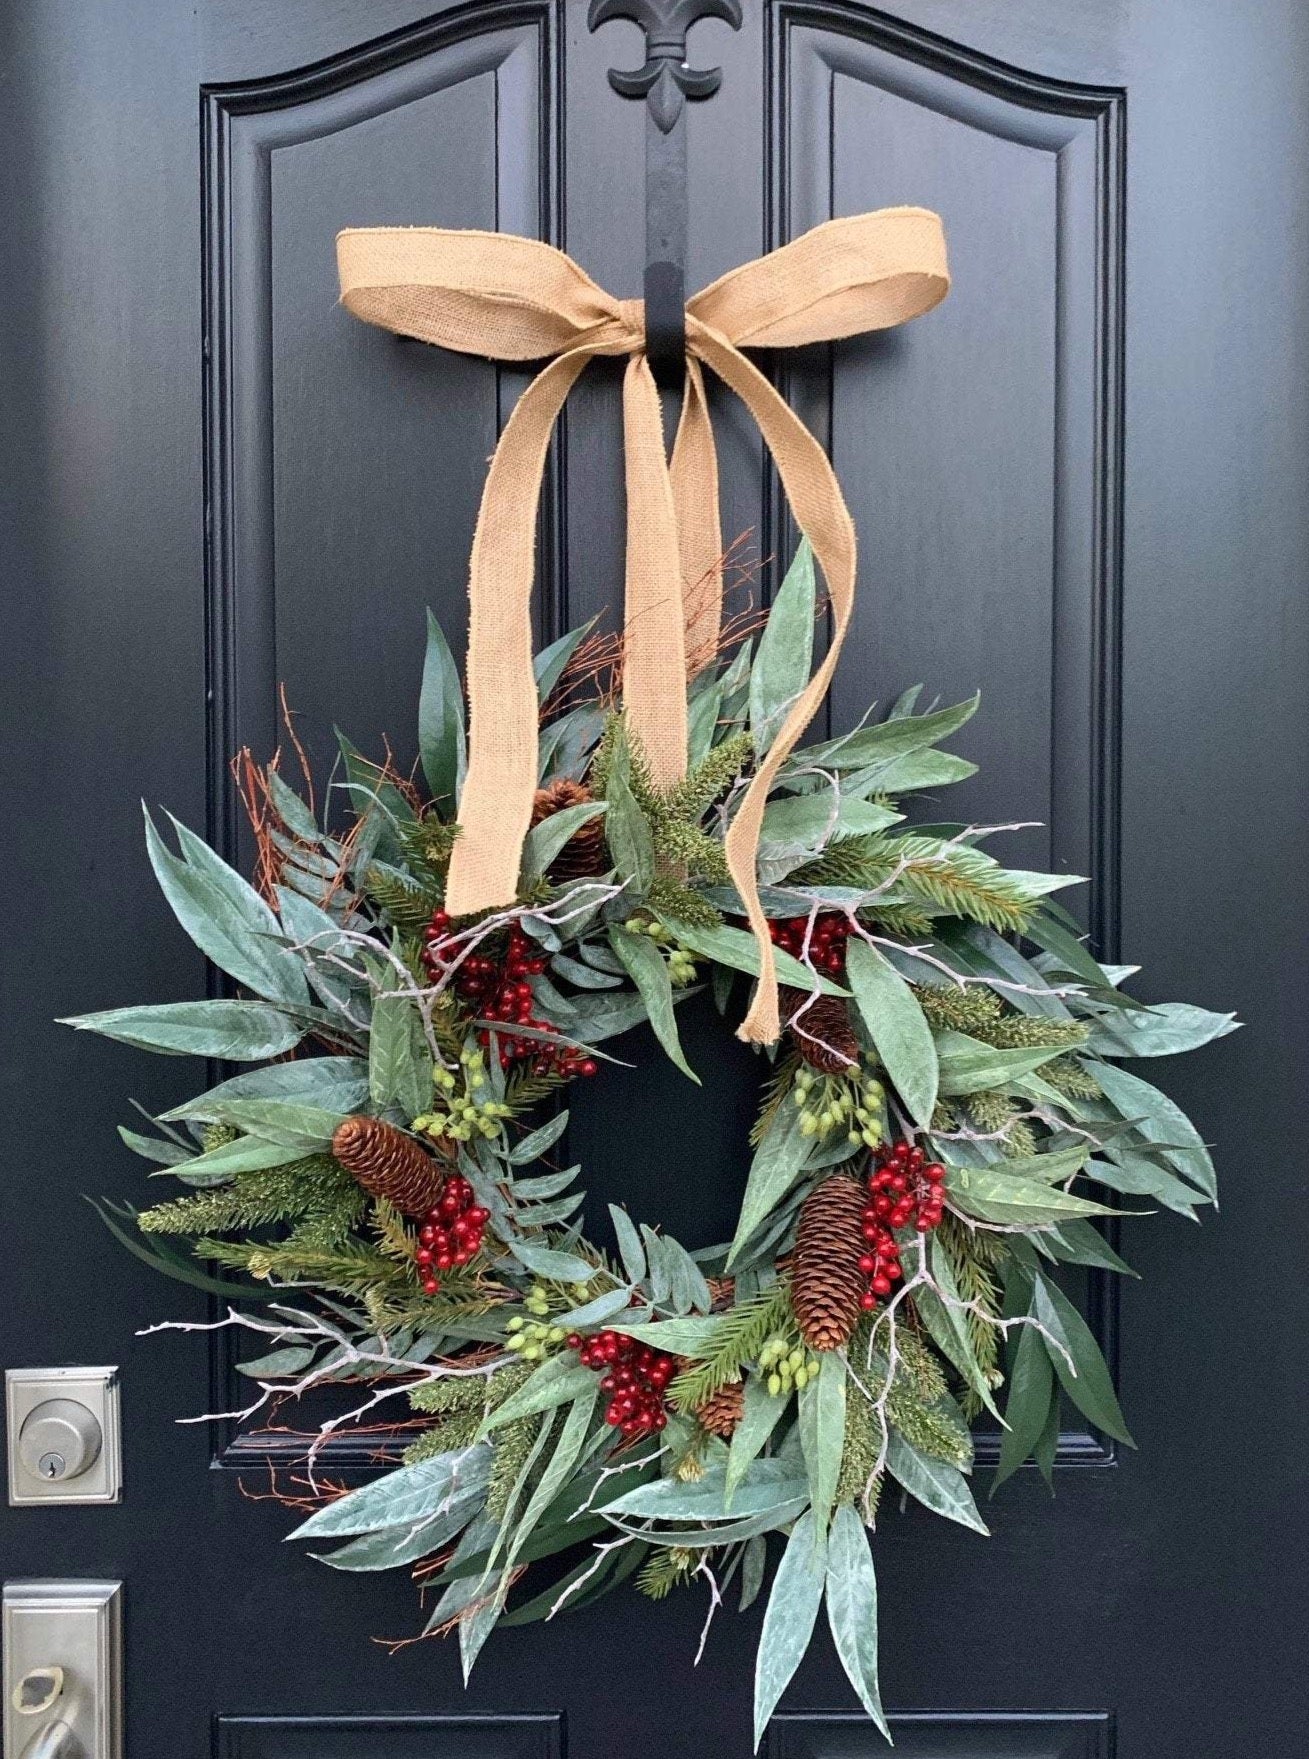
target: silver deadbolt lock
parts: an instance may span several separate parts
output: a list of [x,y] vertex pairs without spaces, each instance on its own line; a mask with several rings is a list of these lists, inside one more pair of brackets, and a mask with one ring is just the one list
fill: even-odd
[[46,1503],[110,1503],[119,1500],[121,1480],[117,1370],[110,1368],[8,1369],[5,1374],[10,1504],[17,1506]]
[[19,1435],[20,1458],[27,1471],[35,1477],[48,1482],[79,1478],[95,1464],[103,1444],[103,1433],[97,1417],[86,1405],[68,1397],[47,1400],[33,1408],[23,1421]]

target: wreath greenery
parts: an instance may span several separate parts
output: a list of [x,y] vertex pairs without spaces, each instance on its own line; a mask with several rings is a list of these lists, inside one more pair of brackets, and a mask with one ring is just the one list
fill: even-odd
[[738,1224],[731,1244],[695,1250],[612,1207],[615,1253],[586,1238],[574,1168],[551,1163],[569,1119],[553,1102],[572,1079],[595,1076],[611,1041],[643,1021],[692,1080],[678,1037],[678,1003],[707,982],[723,1015],[758,962],[723,863],[722,838],[751,765],[809,673],[816,607],[813,562],[802,548],[761,628],[743,631],[690,686],[690,773],[667,792],[655,788],[618,708],[616,648],[583,629],[538,656],[543,771],[516,905],[456,922],[441,907],[464,754],[463,702],[452,654],[430,618],[418,732],[425,792],[341,742],[348,826],[329,830],[276,764],[238,763],[260,857],[252,886],[181,824],[174,853],[146,815],[150,862],[180,924],[241,993],[220,999],[117,1009],[68,1022],[146,1049],[256,1064],[122,1139],[187,1189],[153,1208],[101,1205],[118,1237],[162,1271],[227,1298],[221,1321],[261,1336],[246,1419],[284,1397],[346,1382],[363,1392],[310,1443],[404,1401],[410,1428],[384,1474],[323,1502],[297,1530],[342,1571],[416,1567],[434,1598],[426,1630],[457,1629],[466,1672],[496,1623],[519,1624],[588,1603],[631,1576],[652,1599],[702,1577],[714,1609],[735,1579],[743,1607],[762,1591],[769,1534],[786,1535],[763,1620],[756,1675],[756,1740],[804,1652],[824,1598],[836,1648],[861,1702],[880,1727],[872,1530],[888,1488],[985,1533],[969,1484],[976,1417],[1000,1423],[997,1485],[1031,1457],[1050,1478],[1063,1395],[1105,1436],[1131,1444],[1099,1346],[1060,1282],[1061,1266],[1127,1271],[1098,1225],[1120,1193],[1189,1215],[1216,1195],[1212,1162],[1193,1124],[1123,1061],[1188,1050],[1232,1029],[1233,1019],[1183,1005],[1143,1006],[1120,987],[1133,968],[1100,965],[1052,894],[1071,879],[1005,868],[983,846],[1000,827],[911,823],[900,803],[967,777],[975,766],[941,749],[977,704],[922,710],[912,690],[880,721],[793,753],[768,805],[758,863],[783,981],[785,1032],[767,1071]]

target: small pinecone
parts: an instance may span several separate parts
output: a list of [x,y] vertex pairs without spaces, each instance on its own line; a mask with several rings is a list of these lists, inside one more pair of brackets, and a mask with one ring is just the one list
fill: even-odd
[[846,1344],[860,1317],[860,1299],[867,1281],[858,1264],[864,1252],[863,1213],[867,1200],[866,1188],[847,1175],[837,1174],[820,1183],[805,1201],[800,1213],[792,1271],[792,1304],[805,1343],[815,1351],[830,1351]]
[[737,1381],[728,1383],[710,1397],[696,1410],[696,1416],[700,1424],[711,1433],[724,1439],[730,1438],[743,1414],[744,1391],[743,1382]]
[[335,1131],[332,1142],[333,1157],[373,1196],[385,1200],[406,1216],[424,1217],[439,1201],[446,1175],[444,1167],[401,1130],[381,1119],[361,1114],[345,1118]]
[[808,998],[803,990],[787,987],[780,991],[781,1014],[787,1021],[792,1042],[803,1060],[823,1073],[838,1074],[846,1072],[860,1061],[860,1044],[851,1025],[845,999],[839,996],[819,994],[799,1013]]
[[[557,884],[602,874],[608,869],[609,863],[601,816],[582,824],[551,863],[549,875]],[[567,778],[559,778],[535,792],[531,821],[533,827],[569,807],[590,803],[593,797],[588,787]]]

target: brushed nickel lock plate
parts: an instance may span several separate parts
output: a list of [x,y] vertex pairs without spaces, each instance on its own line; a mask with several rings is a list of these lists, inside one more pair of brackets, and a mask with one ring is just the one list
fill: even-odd
[[117,1368],[61,1368],[11,1369],[5,1373],[8,1477],[8,1499],[11,1506],[84,1503],[115,1504],[121,1495],[121,1456]]
[[121,1583],[35,1580],[5,1583],[3,1593],[3,1759],[122,1759]]

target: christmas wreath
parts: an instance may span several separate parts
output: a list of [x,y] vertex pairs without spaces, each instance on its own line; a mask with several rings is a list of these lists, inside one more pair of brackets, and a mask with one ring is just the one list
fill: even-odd
[[690,1247],[612,1207],[612,1242],[587,1237],[574,1167],[554,1164],[569,1121],[558,1101],[572,1080],[598,1078],[615,1039],[642,1023],[693,1080],[678,1034],[679,1002],[704,986],[731,1019],[761,962],[723,847],[751,776],[810,672],[816,605],[814,563],[803,546],[762,625],[731,631],[688,686],[686,775],[663,785],[619,702],[619,644],[576,631],[537,657],[541,767],[515,902],[453,918],[445,900],[465,759],[464,703],[451,651],[430,620],[418,724],[423,788],[343,741],[332,812],[246,752],[237,766],[259,856],[252,885],[181,824],[174,850],[147,815],[148,856],[179,923],[236,988],[225,997],[88,1014],[68,1022],[149,1050],[254,1064],[122,1139],[186,1190],[150,1208],[103,1204],[104,1219],[138,1256],[229,1303],[218,1323],[259,1335],[247,1420],[281,1399],[348,1384],[358,1395],[308,1443],[405,1406],[390,1464],[357,1489],[330,1492],[296,1531],[339,1570],[414,1569],[431,1599],[427,1631],[457,1630],[466,1672],[496,1623],[519,1624],[583,1605],[629,1578],[653,1600],[699,1579],[716,1609],[735,1580],[743,1606],[762,1592],[771,1534],[780,1553],[762,1624],[756,1679],[756,1739],[805,1651],[823,1600],[837,1651],[863,1706],[884,1730],[877,1678],[873,1533],[903,1497],[985,1533],[969,1484],[975,1418],[999,1425],[998,1484],[1030,1457],[1050,1477],[1064,1397],[1104,1436],[1131,1445],[1104,1359],[1061,1279],[1062,1266],[1127,1271],[1099,1225],[1126,1196],[1189,1215],[1216,1195],[1211,1156],[1186,1116],[1123,1061],[1188,1050],[1232,1029],[1231,1016],[1134,1000],[1120,987],[1133,968],[1101,965],[1053,896],[1070,878],[1005,868],[986,847],[1004,827],[916,822],[904,801],[967,777],[975,767],[941,748],[978,705],[922,709],[912,689],[881,720],[789,752],[770,786],[758,837],[757,884],[780,978],[782,1037],[765,1053],[752,1161],[731,1243]]

